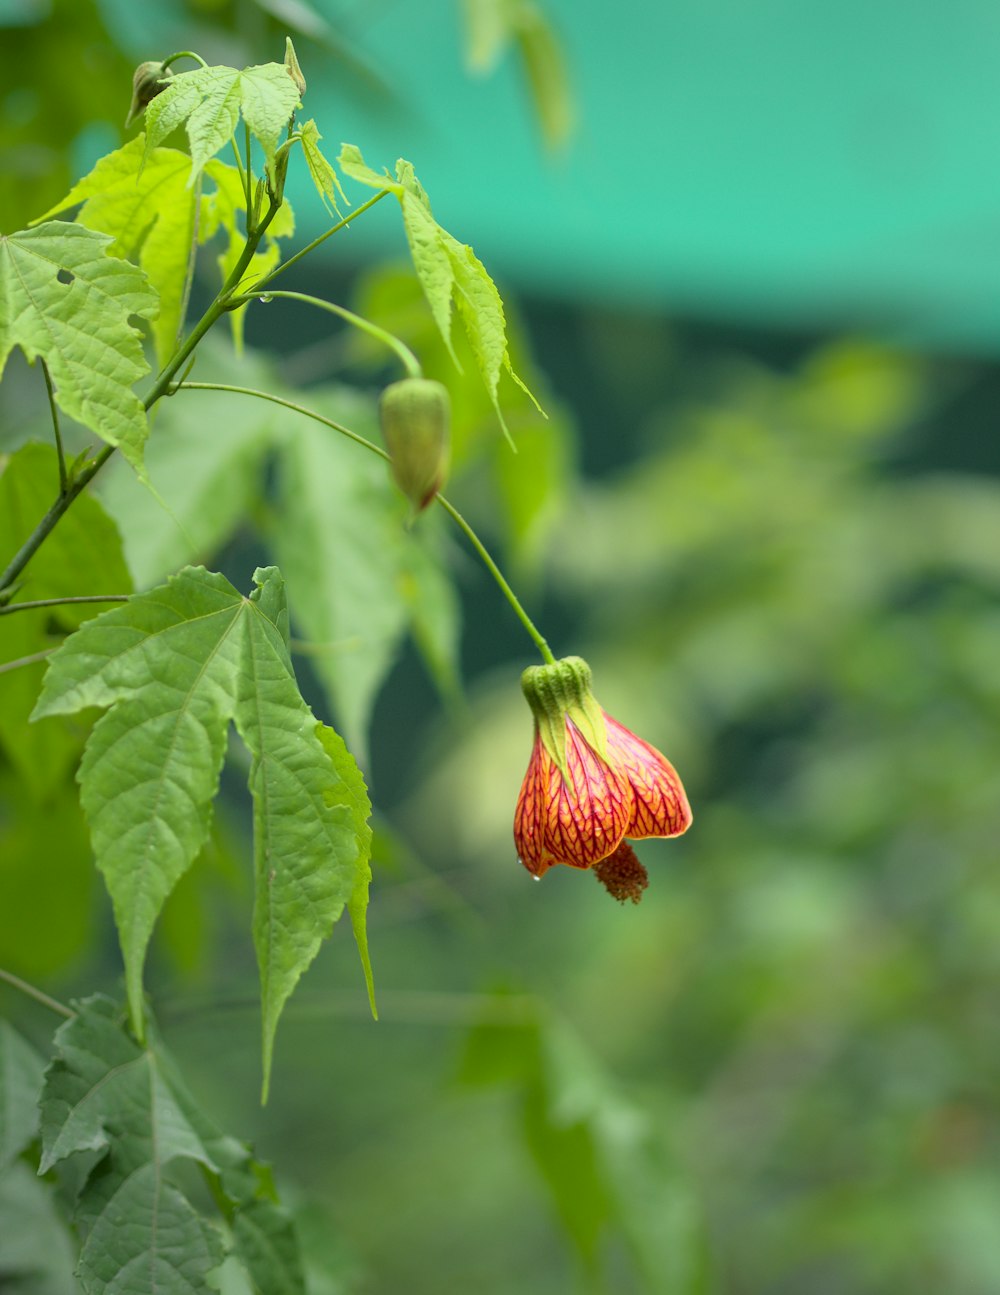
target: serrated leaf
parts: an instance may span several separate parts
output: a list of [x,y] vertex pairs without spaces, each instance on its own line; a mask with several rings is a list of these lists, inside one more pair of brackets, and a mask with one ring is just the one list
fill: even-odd
[[[130,387],[149,370],[138,333],[128,322],[131,315],[153,318],[159,302],[142,269],[106,254],[112,238],[77,225],[54,221],[8,236],[0,235],[0,376],[12,348],[18,344],[31,362],[41,355],[49,367],[59,407],[110,444],[118,446],[139,475],[143,475],[142,454],[148,429],[143,405]],[[61,281],[60,275],[71,277],[71,282]]]
[[92,1159],[79,1191],[74,1222],[83,1239],[77,1274],[85,1292],[104,1295],[193,1295],[210,1290],[210,1275],[223,1260],[222,1231],[215,1220],[199,1215],[181,1189],[176,1173],[181,1163],[197,1163],[217,1185],[216,1197],[231,1228],[235,1251],[260,1291],[300,1295],[303,1289],[297,1243],[288,1217],[278,1204],[267,1168],[254,1160],[246,1146],[225,1134],[195,1105],[158,1041],[142,1048],[124,1032],[119,1009],[108,999],[97,997],[74,1004],[78,1015],[56,1033],[57,1057],[47,1072],[42,1104],[43,1172],[62,1165],[66,1158],[87,1151]]
[[191,151],[191,184],[213,155],[228,144],[235,130],[240,114],[263,148],[268,169],[272,166],[280,136],[300,102],[297,89],[283,64],[269,63],[240,70],[220,65],[176,74],[166,87],[146,108],[147,152],[159,144],[178,126],[185,124]]
[[397,160],[395,180],[368,167],[356,146],[344,144],[337,160],[343,173],[374,189],[392,193],[398,199],[414,266],[437,326],[455,363],[459,365],[451,341],[452,308],[456,308],[493,407],[508,440],[510,436],[499,405],[498,388],[500,374],[505,370],[542,412],[538,402],[511,366],[502,300],[485,267],[468,245],[462,244],[435,221],[425,192],[419,183],[411,164],[404,159]]
[[328,726],[319,724],[317,733],[341,780],[340,786],[330,795],[337,797],[332,803],[346,804],[350,811],[357,845],[354,883],[348,905],[352,929],[362,965],[372,1016],[377,1019],[374,985],[367,938],[366,918],[372,874],[370,865],[372,832],[369,822],[372,810],[363,776],[339,734]]
[[7,1022],[0,1019],[0,1176],[36,1134],[38,1122],[38,1101],[41,1090],[45,1063],[36,1050]]
[[162,366],[173,352],[180,325],[183,294],[194,229],[196,194],[189,185],[190,159],[185,153],[169,148],[146,149],[142,133],[121,148],[100,159],[91,172],[39,219],[44,220],[83,202],[75,220],[89,229],[112,235],[111,254],[139,263],[160,299],[160,313],[151,327],[158,361]]
[[[35,600],[89,593],[130,594],[132,585],[116,527],[94,495],[85,491],[32,558],[25,570],[18,599]],[[65,720],[51,720],[30,727],[27,721],[40,690],[44,667],[41,662],[0,674],[0,743],[34,799],[41,800],[60,784],[70,764],[78,757],[81,738]],[[57,455],[52,446],[28,443],[7,461],[0,479],[0,568],[15,554],[50,506],[59,481]],[[97,605],[66,605],[0,617],[0,663],[15,660],[57,646],[61,636],[101,610]],[[124,468],[133,484],[135,476]]]
[[254,804],[256,884],[255,937],[261,974],[264,1088],[266,1094],[275,1030],[283,1005],[338,918],[353,890],[357,844],[349,810],[326,800],[341,780],[315,733],[316,721],[299,694],[287,653],[283,583],[276,567],[255,572],[256,590],[244,599],[223,576],[187,567],[163,585],[87,623],[52,656],[36,714],[70,713],[88,706],[108,708],[88,740],[80,770],[81,800],[90,825],[96,858],[111,894],[124,957],[130,1010],[136,1033],[143,1034],[142,969],[149,938],[164,900],[205,843],[231,719],[253,757],[249,785]]
[[319,142],[322,138],[314,120],[310,119],[299,130],[304,156],[313,182],[327,210],[340,216],[337,198],[349,204],[336,172],[319,148]]

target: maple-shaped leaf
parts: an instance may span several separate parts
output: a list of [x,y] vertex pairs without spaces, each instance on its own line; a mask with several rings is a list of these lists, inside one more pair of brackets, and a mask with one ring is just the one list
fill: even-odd
[[496,286],[472,248],[458,241],[434,220],[428,198],[408,161],[398,159],[395,178],[376,172],[365,164],[360,151],[354,145],[344,144],[337,161],[343,173],[374,189],[391,192],[400,203],[412,261],[439,330],[456,365],[458,361],[451,342],[453,306],[458,313],[489,396],[505,434],[511,439],[497,399],[500,373],[505,370],[542,412],[534,396],[514,371],[509,357],[503,304]]
[[282,578],[275,567],[256,571],[254,593],[244,598],[223,576],[188,566],[164,584],[86,623],[53,655],[34,716],[74,712],[92,705],[107,709],[88,739],[78,777],[96,858],[111,895],[124,958],[130,1013],[138,1037],[143,1033],[142,968],[152,929],[168,894],[194,860],[207,836],[231,719],[253,757],[248,784],[253,799],[256,890],[254,933],[261,979],[264,1088],[266,1094],[276,1027],[283,1005],[355,891],[355,879],[367,866],[368,843],[355,824],[356,787],[346,782],[317,734],[317,722],[301,697],[292,669],[287,645],[288,619]]
[[194,229],[196,194],[188,185],[190,157],[177,149],[155,148],[144,157],[145,139],[141,134],[121,148],[101,158],[90,172],[38,220],[44,220],[82,203],[76,221],[87,228],[111,235],[110,253],[138,263],[160,297],[160,313],[151,327],[158,360],[162,366],[174,351],[181,320],[182,301]]
[[13,346],[18,345],[32,363],[40,355],[49,367],[59,408],[121,451],[139,474],[143,476],[142,455],[148,428],[145,411],[131,384],[149,371],[138,332],[128,321],[133,314],[151,319],[158,312],[158,299],[141,268],[107,254],[112,238],[74,224],[50,221],[30,230],[0,237],[0,376]]
[[240,115],[262,146],[268,168],[272,166],[280,136],[300,102],[298,89],[283,64],[269,63],[240,70],[222,65],[200,68],[175,75],[146,108],[146,155],[179,126],[185,125],[191,151],[191,169],[189,183],[200,173],[207,161],[228,143],[234,132]]
[[41,1103],[42,1154],[40,1172],[47,1173],[82,1151],[91,1156],[75,1194],[74,1226],[83,1240],[76,1272],[85,1294],[188,1295],[218,1289],[212,1275],[225,1257],[221,1219],[200,1214],[186,1194],[183,1166],[195,1163],[214,1185],[213,1194],[229,1227],[233,1250],[257,1288],[281,1295],[302,1295],[301,1260],[288,1217],[276,1202],[267,1167],[254,1161],[247,1146],[224,1134],[192,1101],[158,1039],[141,1046],[125,1031],[119,1006],[101,995],[74,1003],[76,1015],[55,1034],[56,1055],[46,1074]]

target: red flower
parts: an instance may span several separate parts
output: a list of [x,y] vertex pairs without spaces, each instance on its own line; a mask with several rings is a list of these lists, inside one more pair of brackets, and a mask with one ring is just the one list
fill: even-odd
[[538,879],[556,863],[583,869],[591,868],[616,898],[638,901],[647,881],[645,872],[625,838],[670,837],[685,832],[693,819],[678,773],[663,755],[604,712],[591,694],[589,666],[579,657],[569,657],[550,665],[528,668],[522,677],[522,688],[535,716],[535,742],[516,808],[513,834],[521,863]]

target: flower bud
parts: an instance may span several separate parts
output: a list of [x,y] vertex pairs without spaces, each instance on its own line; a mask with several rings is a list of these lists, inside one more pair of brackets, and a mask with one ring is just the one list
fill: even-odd
[[286,45],[284,61],[284,65],[296,87],[301,98],[306,92],[306,81],[301,69],[291,38],[286,36]]
[[143,112],[148,103],[166,87],[169,75],[159,61],[147,61],[139,65],[134,73],[132,98],[125,124],[126,128]]
[[431,501],[446,479],[450,453],[450,399],[446,388],[439,382],[421,378],[407,378],[386,387],[380,401],[380,418],[385,445],[390,457],[392,474],[398,486],[411,501],[416,512],[422,511]]

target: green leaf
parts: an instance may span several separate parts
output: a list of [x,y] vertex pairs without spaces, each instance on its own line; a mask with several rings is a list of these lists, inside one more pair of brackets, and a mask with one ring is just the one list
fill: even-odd
[[6,1021],[0,1020],[0,1176],[36,1135],[38,1123],[38,1101],[42,1085],[44,1061],[32,1046]]
[[412,165],[403,159],[396,161],[396,180],[369,169],[356,145],[343,145],[338,161],[343,173],[372,188],[394,194],[400,204],[413,264],[440,332],[457,366],[451,339],[452,307],[457,311],[494,410],[509,440],[509,434],[499,405],[498,388],[501,371],[506,371],[542,412],[540,405],[511,367],[502,300],[488,272],[469,246],[461,243],[435,222],[427,196],[415,175]]
[[[98,891],[90,845],[76,787],[65,768],[61,769],[62,781],[47,788],[44,799],[25,793],[25,784],[14,779],[8,770],[0,769],[0,799],[3,803],[2,858],[2,921],[0,925],[0,964],[25,978],[42,983],[78,964],[94,938]],[[66,745],[78,760],[83,733]],[[44,886],[45,904],[39,903],[40,887]],[[55,725],[66,722],[54,719],[44,724]]]
[[327,800],[342,782],[315,733],[316,721],[299,694],[288,656],[283,581],[275,567],[255,572],[256,590],[244,599],[223,576],[187,567],[166,584],[88,623],[53,656],[35,714],[71,713],[88,706],[108,708],[88,740],[80,770],[81,800],[90,825],[96,858],[111,894],[125,962],[130,1012],[137,1035],[143,1032],[142,968],[152,929],[165,899],[206,841],[230,719],[253,756],[249,785],[254,804],[254,841],[257,899],[253,926],[261,975],[264,1089],[266,1094],[276,1027],[283,1005],[353,893],[358,846],[349,810]]
[[79,1295],[79,1286],[72,1274],[74,1256],[67,1229],[57,1213],[55,1195],[50,1184],[41,1181],[26,1163],[16,1162],[0,1174],[0,1279],[4,1295]]
[[269,63],[240,70],[220,65],[177,74],[168,85],[146,108],[147,153],[183,123],[186,127],[191,150],[191,184],[210,158],[227,145],[235,130],[240,114],[263,147],[268,168],[272,166],[280,136],[300,102],[297,89],[283,64]]
[[340,786],[332,789],[328,796],[330,803],[346,805],[350,809],[357,847],[354,883],[348,905],[352,928],[361,961],[373,1017],[377,1019],[373,977],[367,940],[366,915],[372,874],[370,865],[372,832],[369,822],[372,810],[363,776],[343,741],[333,728],[320,724],[316,732],[341,780]]
[[[291,423],[279,459],[278,510],[274,522],[274,545],[293,592],[296,624],[313,646],[313,663],[351,748],[364,753],[370,714],[375,695],[394,662],[411,616],[404,590],[406,548],[415,540],[404,530],[406,503],[392,485],[386,465],[333,432],[303,418]],[[310,395],[310,407],[348,424],[355,431],[377,435],[375,412],[371,403],[346,390],[327,400]]]
[[[93,494],[83,493],[27,565],[17,599],[34,600],[89,593],[130,594],[132,585],[116,527]],[[77,760],[82,739],[79,726],[56,718],[30,727],[27,721],[40,690],[45,665],[41,662],[0,674],[0,745],[20,774],[33,800],[41,801],[62,783],[68,767]],[[15,554],[49,508],[59,483],[57,454],[50,445],[28,444],[9,458],[0,478],[0,568]],[[20,659],[58,645],[62,635],[102,610],[98,605],[66,605],[0,617],[0,663]],[[122,465],[137,492],[149,497]]]
[[113,239],[77,225],[54,221],[8,236],[0,235],[0,376],[12,347],[18,344],[31,362],[40,355],[48,363],[59,407],[112,445],[117,445],[138,473],[143,476],[142,452],[148,429],[143,405],[130,387],[149,370],[138,333],[128,322],[131,315],[153,318],[159,303],[143,272],[128,262],[105,254]]
[[114,237],[108,252],[139,264],[160,299],[160,313],[151,327],[158,361],[161,367],[173,352],[181,322],[182,301],[193,236],[197,196],[188,183],[191,159],[183,152],[168,148],[145,149],[145,137],[140,134],[121,148],[100,159],[91,172],[39,219],[44,220],[82,202],[82,206],[75,219],[85,227]]
[[124,1032],[116,1004],[97,996],[75,1005],[79,1015],[56,1033],[57,1057],[46,1076],[42,1105],[43,1173],[82,1151],[91,1152],[93,1163],[79,1192],[75,1223],[84,1238],[77,1272],[85,1292],[187,1295],[210,1290],[211,1274],[223,1260],[223,1235],[216,1220],[198,1215],[175,1175],[182,1162],[195,1162],[216,1184],[215,1196],[229,1226],[234,1251],[260,1291],[279,1295],[302,1295],[301,1259],[291,1222],[278,1203],[267,1167],[254,1160],[247,1147],[223,1133],[194,1103],[158,1041],[142,1048]]
[[319,148],[319,142],[322,138],[314,120],[310,120],[300,127],[299,133],[305,159],[314,184],[324,204],[331,213],[340,214],[337,204],[338,196],[349,205],[336,172]]
[[[183,391],[157,406],[158,434],[148,445],[147,468],[163,507],[154,506],[148,493],[123,466],[110,463],[100,483],[106,507],[121,527],[129,564],[139,587],[150,587],[183,565],[209,561],[259,506],[263,459],[282,415],[276,406],[223,392]],[[277,378],[258,353],[248,352],[238,359],[222,335],[210,335],[199,345],[196,377],[272,390]]]
[[552,148],[564,143],[572,130],[575,113],[562,48],[543,11],[531,0],[463,0],[468,35],[467,60],[471,70],[483,73],[492,69],[508,46],[514,43],[520,56],[546,143]]

